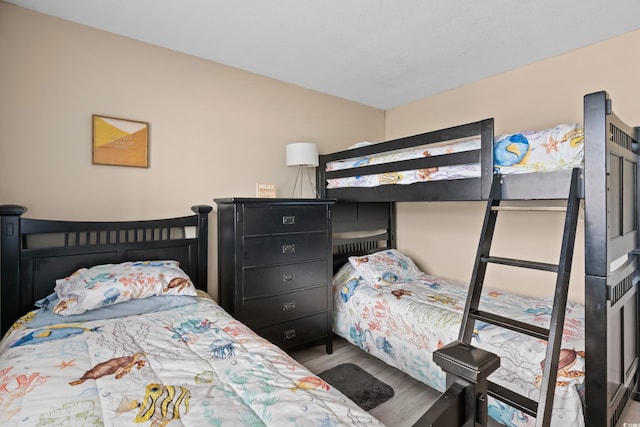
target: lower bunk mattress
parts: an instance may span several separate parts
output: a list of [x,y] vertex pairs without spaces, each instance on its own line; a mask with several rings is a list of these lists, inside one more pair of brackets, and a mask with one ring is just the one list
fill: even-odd
[[[367,256],[353,257],[334,276],[334,332],[362,349],[435,389],[444,392],[446,387],[445,373],[432,360],[432,352],[458,338],[468,287],[462,284],[425,274],[417,269],[411,260],[394,249]],[[542,368],[545,358],[546,342],[491,325],[476,321],[472,344],[501,356],[501,366],[488,378],[492,381],[537,401],[540,393],[539,385],[542,377]],[[584,306],[569,302],[567,309],[551,426],[583,426],[584,366]],[[503,292],[484,290],[480,309],[548,328],[553,300],[525,297]],[[488,410],[491,417],[508,426],[534,426],[536,419],[490,397]]]
[[26,314],[0,342],[0,426],[128,426],[135,425],[158,426],[300,426],[383,425],[275,346],[258,336],[247,327],[230,316],[211,299],[196,296],[192,303],[155,312],[116,318],[29,328],[34,313]]

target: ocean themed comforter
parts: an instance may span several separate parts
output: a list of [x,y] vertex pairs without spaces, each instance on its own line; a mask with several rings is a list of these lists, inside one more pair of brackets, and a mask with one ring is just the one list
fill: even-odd
[[[541,131],[530,131],[498,136],[494,143],[494,167],[497,173],[506,174],[561,171],[583,166],[583,148],[584,134],[581,124],[563,124]],[[389,184],[409,184],[419,182],[480,177],[480,163],[458,165],[444,166],[415,170],[410,170],[332,179],[327,179],[327,188],[358,187],[372,187]],[[428,145],[367,156],[331,162],[326,165],[326,171],[332,171],[412,159],[429,156],[436,156],[480,149],[480,138],[472,138],[441,145]]]
[[168,310],[127,317],[30,329],[26,327],[31,316],[25,317],[0,341],[0,426],[165,426],[294,426],[381,425],[378,421],[274,346],[231,317],[210,299],[197,298],[197,302]]
[[[445,374],[432,360],[432,353],[440,347],[457,339],[467,293],[467,286],[422,273],[416,276],[403,277],[401,272],[386,273],[394,280],[386,280],[383,274],[377,283],[367,279],[348,262],[334,277],[334,332],[362,349],[439,391],[444,391],[446,385]],[[538,401],[546,343],[505,329],[478,322],[475,329],[472,344],[501,356],[501,366],[488,379]],[[581,304],[568,303],[554,403],[552,426],[584,426],[582,397],[584,388],[584,308]],[[537,299],[494,291],[484,291],[480,309],[548,328],[552,303],[552,299]],[[489,399],[489,415],[507,426],[534,426],[535,419],[495,400]],[[408,271],[404,263],[402,271]]]

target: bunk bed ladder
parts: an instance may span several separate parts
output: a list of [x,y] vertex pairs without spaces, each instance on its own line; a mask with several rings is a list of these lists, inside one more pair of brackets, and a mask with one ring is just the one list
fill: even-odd
[[[536,426],[546,426],[550,424],[565,314],[570,274],[579,210],[579,169],[574,169],[571,176],[571,182],[567,201],[563,235],[558,265],[531,261],[491,256],[490,251],[501,200],[501,180],[499,175],[494,177],[488,201],[472,277],[458,340],[467,344],[471,344],[475,322],[480,321],[515,331],[547,342],[545,361],[540,389],[540,399],[536,401],[493,383],[489,380],[487,386],[489,395],[536,418]],[[550,324],[548,329],[504,317],[494,313],[485,312],[480,309],[480,300],[486,269],[489,263],[553,272],[557,274]]]

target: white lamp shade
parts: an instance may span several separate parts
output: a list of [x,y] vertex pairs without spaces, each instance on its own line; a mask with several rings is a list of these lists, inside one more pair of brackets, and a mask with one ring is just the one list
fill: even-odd
[[319,163],[318,153],[316,144],[311,142],[299,142],[286,145],[286,162],[287,166],[297,166],[316,167]]

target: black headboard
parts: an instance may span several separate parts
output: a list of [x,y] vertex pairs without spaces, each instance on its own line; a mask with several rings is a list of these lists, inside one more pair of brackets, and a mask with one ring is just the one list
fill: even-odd
[[181,267],[190,277],[197,288],[207,291],[208,225],[208,215],[212,207],[204,205],[192,206],[194,215],[176,218],[139,221],[93,222],[43,220],[23,218],[26,208],[18,205],[1,205],[0,213],[0,334],[4,334],[19,317],[34,308],[33,303],[51,293],[55,285],[55,280],[70,275],[79,268],[102,264],[132,261],[170,259],[179,261]]
[[339,202],[331,207],[332,216],[333,244],[333,269],[334,273],[348,261],[348,257],[368,254],[389,248],[396,248],[395,215],[395,203],[383,202]]

